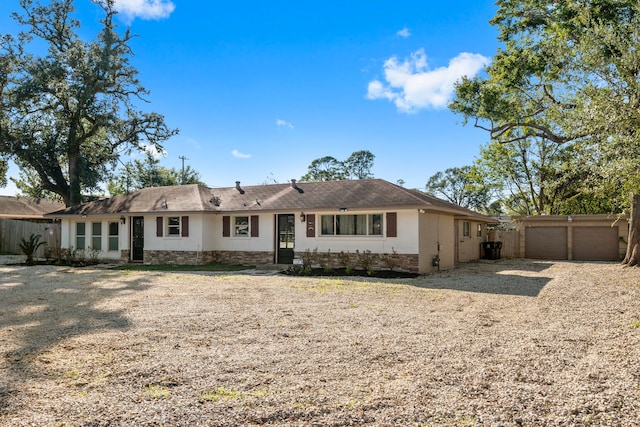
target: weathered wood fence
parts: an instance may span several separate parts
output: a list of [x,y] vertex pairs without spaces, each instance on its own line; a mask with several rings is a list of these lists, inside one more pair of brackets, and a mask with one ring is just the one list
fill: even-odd
[[59,223],[34,222],[24,220],[0,219],[0,253],[22,254],[19,244],[24,239],[28,239],[33,233],[41,236],[40,241],[44,241],[46,244],[41,246],[34,256],[39,258],[44,257],[46,248],[60,248],[61,232]]

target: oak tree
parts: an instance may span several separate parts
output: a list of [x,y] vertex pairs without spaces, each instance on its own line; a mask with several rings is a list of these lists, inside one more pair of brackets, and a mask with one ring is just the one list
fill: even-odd
[[141,112],[137,105],[146,102],[147,91],[138,80],[138,72],[131,64],[132,51],[130,45],[133,36],[129,30],[119,31],[115,19],[114,0],[91,0],[101,13],[100,29],[93,40],[85,41],[79,36],[80,22],[74,16],[74,0],[52,0],[43,5],[38,0],[19,0],[24,13],[12,15],[25,30],[16,35],[4,35],[0,41],[0,155],[35,171],[41,182],[43,189],[60,195],[67,206],[82,203],[83,190],[95,188],[104,179],[120,155],[150,144],[161,150],[161,144],[178,132],[166,126],[162,114]]

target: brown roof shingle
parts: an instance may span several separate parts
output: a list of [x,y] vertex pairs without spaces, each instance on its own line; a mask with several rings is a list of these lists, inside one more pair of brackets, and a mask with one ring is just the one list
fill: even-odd
[[117,214],[188,212],[214,212],[227,213],[249,211],[337,210],[341,208],[352,210],[417,208],[432,211],[448,212],[455,215],[476,216],[483,216],[419,191],[407,189],[380,179],[368,179],[366,180],[354,180],[298,183],[245,186],[217,188],[209,188],[195,184],[181,186],[145,188],[127,195],[120,195],[72,207],[56,212],[51,215]]
[[5,218],[43,218],[45,214],[65,208],[63,204],[50,200],[46,199],[23,197],[0,196],[0,217]]

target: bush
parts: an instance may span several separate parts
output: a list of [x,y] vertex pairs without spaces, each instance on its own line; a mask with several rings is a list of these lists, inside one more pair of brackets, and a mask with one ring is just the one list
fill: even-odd
[[47,243],[40,240],[42,236],[38,234],[31,234],[28,240],[23,238],[20,243],[20,247],[23,253],[27,256],[26,263],[28,265],[34,265],[34,261],[33,256],[39,247]]

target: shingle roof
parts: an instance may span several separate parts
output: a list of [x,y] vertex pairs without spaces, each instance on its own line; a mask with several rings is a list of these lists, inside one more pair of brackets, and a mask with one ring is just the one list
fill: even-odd
[[236,187],[209,188],[195,184],[180,186],[145,188],[127,195],[119,195],[109,199],[104,199],[65,209],[51,214],[57,215],[161,213],[178,212],[217,212],[224,213],[257,211],[337,210],[341,208],[356,210],[416,208],[431,211],[448,212],[455,215],[483,217],[479,214],[452,204],[420,191],[407,189],[380,179],[354,180],[281,184],[243,186],[238,183]]
[[50,200],[46,199],[23,197],[0,196],[0,217],[5,218],[43,218],[44,215],[50,212],[56,211],[64,207],[63,204]]

